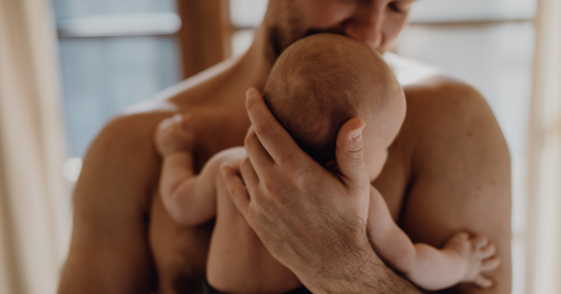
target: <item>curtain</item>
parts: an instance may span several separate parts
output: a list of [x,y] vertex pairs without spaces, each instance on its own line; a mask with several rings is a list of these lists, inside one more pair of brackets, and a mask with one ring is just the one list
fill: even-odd
[[0,293],[29,294],[56,293],[61,263],[66,254],[69,237],[70,215],[69,194],[61,173],[61,169],[65,154],[62,121],[60,109],[56,38],[49,0],[0,0]]
[[561,293],[561,0],[540,0],[536,19],[537,33],[537,39],[535,67],[534,90],[530,124],[528,192],[529,196],[527,250],[528,259],[526,268],[528,280],[525,293]]

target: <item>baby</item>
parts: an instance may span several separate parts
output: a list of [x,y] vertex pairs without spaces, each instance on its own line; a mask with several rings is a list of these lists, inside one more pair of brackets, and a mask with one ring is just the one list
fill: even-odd
[[[357,117],[365,121],[366,125],[363,131],[365,165],[371,182],[379,175],[386,161],[387,149],[397,135],[404,120],[406,108],[404,94],[389,67],[375,51],[363,44],[341,35],[318,34],[298,41],[284,51],[274,66],[264,91],[264,98],[272,112],[303,150],[324,167],[336,172],[334,157],[336,137],[339,129],[349,119]],[[229,149],[217,154],[209,160],[197,176],[193,170],[193,139],[188,115],[178,114],[163,121],[158,128],[155,138],[157,148],[163,159],[160,192],[165,207],[174,220],[186,226],[201,224],[216,218],[208,259],[206,293],[309,293],[294,274],[271,256],[234,206],[226,190],[219,168],[224,162],[238,167],[247,156],[243,147]],[[492,287],[492,281],[481,274],[496,269],[501,261],[495,256],[495,246],[484,238],[472,238],[465,232],[457,232],[439,249],[422,243],[413,244],[406,234],[395,223],[381,194],[372,186],[367,227],[370,243],[387,264],[418,286],[427,290],[439,290],[464,282],[471,282],[482,288]]]

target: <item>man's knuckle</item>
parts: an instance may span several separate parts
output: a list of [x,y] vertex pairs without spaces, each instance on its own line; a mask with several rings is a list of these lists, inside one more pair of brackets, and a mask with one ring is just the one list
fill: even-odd
[[301,189],[305,187],[308,187],[313,185],[311,177],[310,177],[308,172],[301,170],[297,170],[292,173],[292,179],[296,186]]
[[279,165],[286,166],[284,167],[291,168],[295,168],[295,162],[296,160],[293,153],[288,150],[280,150],[280,152],[278,152],[278,158],[277,160]]
[[275,182],[270,180],[264,177],[263,182],[264,180],[263,184],[264,188],[269,195],[274,197],[275,195],[276,197],[277,190],[277,186]]
[[351,159],[361,159],[363,154],[363,151],[361,147],[360,149],[354,150],[350,150],[346,152],[347,156]]
[[262,191],[256,188],[252,194],[252,199],[251,204],[252,210],[257,217],[263,208],[264,204],[264,197],[262,197]]
[[268,122],[262,122],[254,124],[255,133],[259,135],[264,135],[270,132],[272,128],[272,125]]

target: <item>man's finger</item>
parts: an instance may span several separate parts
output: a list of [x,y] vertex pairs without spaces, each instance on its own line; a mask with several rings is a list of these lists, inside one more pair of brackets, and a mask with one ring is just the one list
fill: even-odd
[[260,175],[264,175],[272,169],[275,162],[273,160],[269,154],[262,145],[254,131],[252,126],[250,128],[244,142],[248,157],[257,173]]
[[336,159],[339,172],[345,181],[349,184],[366,180],[368,182],[367,177],[363,154],[363,148],[362,131],[365,125],[364,121],[359,118],[353,118],[346,122],[341,128],[338,134],[336,146]]
[[275,118],[265,103],[261,94],[255,88],[250,88],[246,94],[246,107],[248,114],[257,136],[260,142],[276,163],[281,165],[288,162],[294,162],[294,156],[304,157],[306,155],[296,143],[290,135]]
[[260,181],[258,176],[252,165],[252,164],[249,159],[246,158],[243,162],[241,166],[240,172],[242,178],[245,183],[245,186],[248,191],[248,192],[252,189],[256,188],[259,185]]
[[243,217],[247,220],[247,214],[249,209],[250,201],[249,195],[245,186],[242,180],[234,168],[230,164],[224,163],[220,168],[221,172],[227,188],[230,194],[232,200],[234,204]]

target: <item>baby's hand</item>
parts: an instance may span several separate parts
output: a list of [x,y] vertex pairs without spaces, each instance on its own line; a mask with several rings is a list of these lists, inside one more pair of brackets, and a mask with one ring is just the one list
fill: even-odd
[[194,147],[194,136],[189,123],[191,118],[189,114],[182,115],[178,113],[171,117],[164,119],[158,126],[155,135],[155,142],[158,152],[163,156],[179,151],[192,152]]
[[455,251],[461,258],[465,268],[465,273],[461,282],[470,282],[481,288],[489,288],[493,286],[493,280],[490,279],[482,275],[483,272],[488,272],[497,269],[501,262],[499,258],[495,256],[496,252],[496,247],[486,236],[478,235],[471,237],[468,233],[460,232],[452,236],[447,242],[444,249]]

